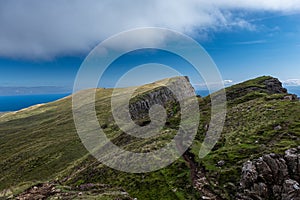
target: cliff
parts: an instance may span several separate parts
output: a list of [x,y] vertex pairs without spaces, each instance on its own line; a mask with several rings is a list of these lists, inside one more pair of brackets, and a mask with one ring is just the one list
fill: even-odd
[[[178,101],[186,98],[191,97],[196,95],[194,88],[190,85],[188,77],[176,77],[167,79],[146,85],[142,88],[142,93],[137,91],[137,92],[131,100],[130,102],[129,109],[131,116],[133,120],[142,120],[148,117],[149,110],[153,105],[158,104],[163,106],[166,108],[169,106],[179,106]],[[174,113],[171,109],[167,114],[169,117],[174,115]],[[176,90],[179,95],[175,96],[172,90]],[[148,87],[152,89],[146,91],[143,88],[149,88]]]

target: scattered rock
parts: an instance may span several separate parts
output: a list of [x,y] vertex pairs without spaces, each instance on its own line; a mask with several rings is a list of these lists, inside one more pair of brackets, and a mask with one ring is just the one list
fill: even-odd
[[[89,197],[93,199],[99,199],[100,196],[105,193],[107,195],[109,190],[113,189],[110,185],[100,184],[93,184],[89,183],[76,187],[72,187],[57,185],[53,183],[42,183],[44,184],[39,184],[32,187],[22,193],[16,197],[12,197],[13,199],[22,200],[33,200],[56,199],[73,199],[77,197],[81,199],[85,199]],[[116,190],[111,192],[112,196],[115,196],[116,199],[125,200],[132,200],[128,193],[124,191],[120,188],[116,188]],[[59,189],[63,187],[65,189]]]
[[298,99],[297,95],[293,94],[289,95],[288,95],[284,97],[284,100],[290,100],[288,101],[298,100]]
[[49,196],[53,195],[54,193],[53,189],[54,185],[50,183],[46,183],[42,184],[39,184],[27,190],[21,194],[17,197],[16,198],[16,199],[21,200],[32,200],[45,199]]
[[221,160],[217,162],[217,166],[220,167],[224,166],[225,162],[224,160]]
[[211,198],[206,196],[202,196],[202,198],[201,196],[202,200],[211,200]]
[[281,130],[283,128],[279,125],[275,127],[274,126],[274,130]]

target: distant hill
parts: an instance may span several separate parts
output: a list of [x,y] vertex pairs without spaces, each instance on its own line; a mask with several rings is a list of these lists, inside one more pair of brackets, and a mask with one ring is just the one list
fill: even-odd
[[71,89],[70,88],[54,86],[43,86],[27,87],[21,86],[17,87],[9,86],[0,86],[0,96],[4,96],[21,95],[29,95],[48,94],[58,94],[71,93]]
[[[236,195],[241,191],[240,184],[244,163],[270,153],[284,154],[286,150],[300,145],[300,103],[293,95],[289,95],[277,78],[264,76],[226,88],[228,102],[226,122],[220,139],[209,155],[200,160],[198,154],[210,120],[210,96],[198,98],[201,117],[200,124],[196,138],[190,149],[184,153],[182,157],[168,167],[151,173],[129,174],[111,169],[100,163],[88,153],[82,144],[77,134],[73,120],[71,96],[51,103],[36,106],[16,112],[0,115],[0,175],[0,195],[13,198],[17,196],[30,199],[38,195],[42,198],[50,197],[78,199],[135,199],[236,199]],[[136,149],[142,152],[152,151],[158,143],[162,146],[168,143],[175,135],[180,121],[180,110],[176,105],[176,100],[168,94],[163,102],[169,113],[169,117],[165,126],[157,136],[145,139],[139,139],[126,135],[118,128],[113,119],[110,109],[110,97],[112,93],[112,89],[97,89],[96,102],[97,116],[108,137],[117,145],[127,150]],[[148,84],[141,87],[131,103],[139,106],[139,101],[149,101],[153,93],[161,94],[165,89],[154,84]],[[148,119],[141,110],[137,114],[137,123],[144,126]],[[181,78],[176,77],[172,79],[161,80],[168,84]],[[281,199],[271,195],[268,199]],[[218,95],[218,91],[212,95]]]

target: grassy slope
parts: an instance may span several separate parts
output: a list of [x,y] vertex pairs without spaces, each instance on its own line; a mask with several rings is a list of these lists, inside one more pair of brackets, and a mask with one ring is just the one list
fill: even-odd
[[[128,174],[116,171],[104,166],[91,157],[82,145],[76,133],[71,112],[71,98],[66,98],[61,100],[32,109],[28,109],[15,114],[7,114],[0,118],[0,147],[1,151],[0,158],[0,191],[11,186],[14,193],[22,190],[32,184],[58,178],[65,184],[74,186],[86,183],[99,183],[108,184],[114,187],[122,187],[133,197],[140,199],[199,199],[199,193],[193,189],[190,177],[190,171],[184,160],[180,159],[165,169],[145,174]],[[211,187],[226,198],[231,198],[230,194],[235,193],[240,170],[242,163],[248,159],[260,156],[264,153],[273,152],[282,153],[285,149],[299,145],[300,123],[300,102],[282,100],[282,95],[268,95],[264,93],[254,92],[229,101],[227,120],[220,140],[212,152],[203,160],[197,160],[207,171],[207,176],[211,183]],[[160,141],[161,145],[169,141],[176,131],[176,118],[172,120],[171,125],[164,128],[160,136],[143,141],[125,137],[113,122],[109,110],[111,89],[98,89],[96,107],[97,115],[101,125],[105,125],[106,134],[124,148],[138,147],[140,151],[149,150],[155,142]],[[205,126],[209,121],[209,98],[199,99],[202,119],[197,138],[192,147],[192,152],[197,155],[201,145],[201,141],[205,132]],[[227,89],[227,93],[233,93],[245,87],[254,86],[264,87],[259,83],[268,77],[262,77]],[[150,84],[141,89],[140,93],[146,92],[153,89]],[[225,165],[217,168],[216,163],[221,160],[225,160]],[[282,127],[279,131],[274,129],[278,125]]]
[[[86,183],[100,182],[104,184],[108,184],[112,186],[120,186],[130,193],[131,196],[142,198],[151,197],[155,199],[159,199],[163,198],[168,199],[191,199],[196,196],[189,179],[189,170],[184,161],[180,160],[173,165],[163,170],[149,174],[143,175],[134,175],[122,173],[108,168],[100,164],[88,154],[77,135],[72,117],[71,98],[70,97],[51,103],[23,110],[19,112],[8,114],[0,118],[0,147],[1,151],[0,158],[0,191],[6,188],[10,187],[15,194],[25,189],[31,185],[49,180],[62,179],[71,174],[67,182],[74,186]],[[151,150],[153,145],[159,141],[162,145],[173,137],[176,131],[169,128],[164,129],[161,135],[145,141],[133,139],[128,140],[113,122],[110,110],[110,97],[112,90],[108,89],[97,89],[96,105],[97,115],[101,125],[105,125],[105,133],[120,146],[130,149],[132,145],[141,151],[145,150]],[[138,95],[153,89],[152,85],[146,85],[140,89]]]
[[[282,153],[287,149],[300,145],[300,101],[291,101],[282,99],[288,94],[267,94],[263,92],[254,91],[241,96],[238,94],[232,96],[239,96],[236,98],[228,100],[227,116],[225,124],[221,137],[212,152],[202,160],[197,160],[207,169],[207,176],[211,182],[212,188],[225,198],[235,198],[231,195],[237,191],[238,187],[238,181],[240,177],[241,167],[244,162],[250,159],[256,158],[266,153],[274,152],[277,153]],[[225,89],[227,94],[232,94],[241,89],[254,86],[265,88],[261,83],[265,80],[272,77],[260,77]],[[203,113],[209,113],[209,106],[205,106],[209,103],[209,98],[204,98],[203,109]],[[193,146],[193,151],[196,155],[201,145],[196,141]],[[225,165],[220,167],[216,164],[221,160],[225,161]],[[204,124],[209,122],[209,118],[204,117]],[[200,130],[199,139],[205,130]]]
[[67,98],[62,100],[32,109],[27,109],[15,114],[13,113],[0,118],[0,146],[1,150],[0,159],[1,160],[0,167],[1,172],[0,185],[1,189],[11,186],[17,185],[21,183],[27,185],[26,182],[34,182],[45,181],[54,178],[57,173],[62,171],[74,161],[82,157],[87,154],[80,141],[75,133],[75,128],[72,120],[72,116],[70,111],[71,107],[71,98]]

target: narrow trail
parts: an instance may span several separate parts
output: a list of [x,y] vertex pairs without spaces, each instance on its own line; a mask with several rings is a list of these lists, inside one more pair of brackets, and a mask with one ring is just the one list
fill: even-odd
[[[205,170],[203,167],[199,166],[197,162],[195,160],[195,155],[190,152],[190,149],[187,149],[182,156],[188,165],[190,169],[190,174],[193,185],[196,190],[200,192],[202,196],[201,197],[202,200],[223,200],[219,196],[212,191],[211,191],[209,182],[206,177],[205,174]],[[179,151],[180,152],[182,152],[182,145],[181,145],[177,143],[178,144],[176,144]]]

